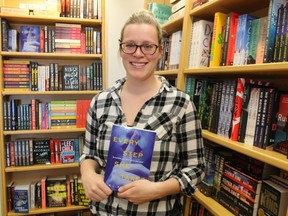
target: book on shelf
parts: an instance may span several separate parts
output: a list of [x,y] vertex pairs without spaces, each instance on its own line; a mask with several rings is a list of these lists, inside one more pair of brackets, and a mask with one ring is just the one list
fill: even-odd
[[288,119],[287,121],[288,115],[288,93],[281,92],[279,96],[279,102],[277,115],[277,119],[275,135],[275,141],[272,149],[283,154],[287,155],[288,149]]
[[256,63],[257,47],[259,38],[260,22],[261,21],[260,18],[257,18],[251,21],[251,29],[250,40],[248,50],[247,64],[254,64]]
[[237,169],[244,173],[245,173],[255,179],[260,180],[269,178],[270,175],[279,175],[280,171],[280,169],[271,165],[267,163],[245,155],[234,152],[233,157],[233,161],[231,164]]
[[189,56],[189,60],[188,67],[191,68],[208,67],[210,58],[209,55],[211,46],[210,45],[212,34],[213,26],[213,22],[208,21],[204,20],[200,20],[193,23],[192,31],[191,35],[191,39]]
[[23,52],[40,52],[40,26],[20,26],[19,35],[20,33],[20,51]]
[[[282,22],[284,27],[286,21],[287,20],[283,21],[284,15],[284,8],[285,10],[284,4],[281,4],[279,8],[278,7],[277,16],[277,23],[275,36],[274,49],[272,60],[272,62],[277,62],[279,61],[280,47],[280,40],[282,32]],[[280,57],[281,59],[281,54]],[[285,15],[286,17],[286,14]],[[283,29],[284,31],[284,28]]]
[[266,39],[268,20],[268,16],[263,17],[259,18],[260,20],[259,36],[257,44],[256,62],[256,64],[260,64],[263,63]]
[[8,51],[13,52],[14,52],[18,51],[19,47],[18,44],[18,40],[19,36],[17,30],[15,29],[8,29]]
[[249,44],[250,44],[251,36],[251,32],[252,20],[256,20],[256,17],[246,13],[239,16],[238,19],[237,31],[235,48],[234,53],[233,65],[246,65],[248,60]]
[[171,9],[172,7],[169,5],[162,4],[154,2],[149,2],[148,5],[148,10],[152,12],[155,17],[159,22],[161,24],[165,24],[168,20],[169,16],[172,14]]
[[222,49],[221,50],[223,39],[223,29],[226,23],[227,14],[219,12],[216,12],[214,16],[213,32],[212,36],[210,58],[210,67],[216,67],[220,66],[221,61]]
[[67,193],[66,188],[66,176],[56,176],[52,177],[48,177],[46,181],[47,199],[47,207],[62,207],[66,206]]
[[277,18],[278,10],[281,6],[281,5],[286,3],[286,0],[270,0],[269,4],[268,13],[268,18],[267,29],[265,45],[264,52],[264,56],[263,63],[269,63],[273,61],[273,57],[275,44],[276,35],[277,25]]
[[65,90],[79,90],[79,80],[80,66],[78,65],[63,65],[62,68],[62,89]]
[[239,14],[234,12],[230,12],[232,13],[227,14],[226,21],[226,23],[223,29],[223,36],[222,45],[221,61],[220,65],[222,66],[226,66],[233,65],[233,61],[235,45],[237,29],[238,24],[238,20]]
[[33,164],[50,164],[50,143],[49,139],[37,139],[33,140]]
[[288,189],[275,182],[269,179],[267,180],[263,180],[260,197],[258,213],[262,215],[281,216],[285,216],[286,214],[288,203]]
[[[105,170],[104,180],[109,187],[114,191],[117,191],[119,187],[136,180],[142,179],[146,179],[149,177],[151,161],[156,137],[156,132],[149,130],[142,129],[133,127],[129,127],[118,125],[113,125],[112,128],[109,148],[107,162]],[[146,147],[149,145],[149,148]]]
[[29,207],[30,193],[30,184],[16,184],[14,188],[14,209],[15,213],[29,213],[30,205]]
[[61,143],[60,149],[61,153],[61,159],[62,163],[71,163],[75,162],[75,148],[74,143],[75,145],[75,140],[73,139],[63,139],[60,141]]
[[41,191],[38,193],[42,195],[40,195],[39,204],[41,203],[41,208],[46,208],[47,206],[47,180],[48,177],[47,176],[43,176],[40,180],[40,186],[39,190]]

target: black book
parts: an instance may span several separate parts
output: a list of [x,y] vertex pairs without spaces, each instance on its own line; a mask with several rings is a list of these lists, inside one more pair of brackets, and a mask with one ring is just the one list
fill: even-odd
[[78,65],[63,65],[62,68],[62,89],[65,90],[75,90],[73,91],[79,90],[79,80],[80,66]]

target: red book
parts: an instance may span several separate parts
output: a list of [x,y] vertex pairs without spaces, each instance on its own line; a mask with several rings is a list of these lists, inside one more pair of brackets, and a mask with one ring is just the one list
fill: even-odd
[[42,208],[46,208],[46,184],[47,176],[44,176],[41,180],[41,206]]
[[15,148],[14,143],[12,140],[10,143],[9,141],[10,149],[10,164],[11,166],[15,166]]
[[238,20],[239,14],[235,13],[232,12],[230,15],[230,26],[228,44],[227,51],[226,66],[233,65],[234,53],[236,37],[238,22]]
[[285,155],[287,155],[288,151],[288,120],[287,122],[288,114],[288,93],[280,93],[279,100],[279,106],[277,116],[277,122],[276,127],[275,140],[273,148],[274,150],[279,152]]
[[52,139],[50,139],[50,160],[51,164],[54,164],[55,162],[55,147],[54,140]]
[[36,99],[32,99],[31,102],[31,112],[32,110],[31,115],[31,128],[32,130],[36,130]]

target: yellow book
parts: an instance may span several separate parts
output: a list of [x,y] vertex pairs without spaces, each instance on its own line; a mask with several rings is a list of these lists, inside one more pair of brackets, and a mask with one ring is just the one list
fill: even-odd
[[210,67],[216,67],[220,66],[222,50],[221,48],[223,39],[223,29],[226,23],[226,19],[227,15],[223,13],[219,12],[216,12],[214,16],[214,21],[213,30],[211,47],[210,60]]

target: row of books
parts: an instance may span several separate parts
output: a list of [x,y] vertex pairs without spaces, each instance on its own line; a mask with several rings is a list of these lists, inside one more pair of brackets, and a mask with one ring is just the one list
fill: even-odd
[[227,14],[220,12],[216,12],[214,16],[214,22],[203,20],[198,20],[193,23],[192,28],[188,68],[190,68],[238,65],[255,64],[275,62],[283,62],[288,60],[288,42],[286,38],[287,33],[286,29],[287,23],[288,3],[283,0],[270,0],[269,13],[266,17],[256,17],[250,14],[240,14],[233,12]]
[[78,162],[82,151],[83,150],[84,140],[83,136],[79,136],[78,138],[54,139],[20,139],[12,141],[8,141],[5,143],[6,157],[6,167],[23,166],[29,166],[41,164],[48,164],[71,163]]
[[102,4],[101,0],[61,0],[60,3],[61,11],[60,16],[62,17],[66,17],[86,19],[101,19],[102,17]]
[[85,90],[102,90],[103,86],[102,73],[102,61],[98,60],[86,66],[80,65],[60,65],[57,63],[49,63],[49,65],[40,65],[36,62],[27,60],[3,60],[3,71],[4,91],[67,91],[74,90],[72,91]]
[[38,99],[32,99],[30,104],[22,103],[20,99],[11,99],[3,102],[4,131],[25,130],[39,130],[52,129],[75,128],[85,128],[86,124],[86,119],[88,111],[90,104],[90,100],[53,100],[49,102],[42,102]]
[[[268,215],[285,215],[287,204],[288,188],[287,173],[272,166],[253,158],[237,153],[223,147],[215,145],[211,142],[205,140],[205,155],[207,166],[205,173],[206,174],[198,189],[207,196],[210,196],[230,211],[235,215],[256,215],[259,210]],[[272,180],[275,184],[271,183]]]
[[180,59],[179,58],[181,49],[182,35],[182,31],[180,30],[173,33],[167,37],[164,37],[163,42],[163,49],[164,51],[162,56],[161,59],[159,59],[157,66],[157,70],[167,70],[178,69],[179,67],[179,63]]
[[19,27],[19,33],[17,29],[10,28],[8,21],[2,18],[1,22],[2,32],[2,51],[10,51],[31,52],[54,53],[65,53],[88,54],[101,54],[102,51],[101,46],[101,29],[95,29],[92,27],[84,27],[82,28],[80,24],[55,23],[55,26],[39,26],[35,25],[31,26],[24,25]]
[[15,213],[29,213],[30,209],[44,208],[53,207],[62,207],[74,205],[83,206],[88,206],[88,199],[85,194],[82,181],[80,176],[76,174],[69,176],[45,176],[38,180],[33,181],[29,183],[17,183],[13,181],[9,183],[6,187],[8,197],[7,202],[8,207],[8,211],[13,211],[13,209]]
[[197,109],[203,128],[220,136],[236,141],[247,143],[263,149],[275,150],[286,155],[288,149],[286,132],[287,118],[287,109],[288,93],[279,91],[277,88],[273,87],[271,83],[242,78],[226,80],[218,80],[196,79],[191,77],[187,77],[186,84],[186,91],[191,97]]

